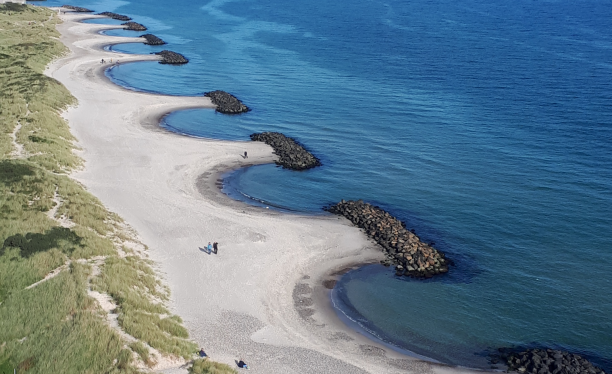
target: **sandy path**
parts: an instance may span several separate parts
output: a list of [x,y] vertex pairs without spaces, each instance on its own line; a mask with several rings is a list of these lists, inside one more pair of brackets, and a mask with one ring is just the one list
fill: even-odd
[[[86,168],[74,175],[111,210],[118,213],[138,232],[171,288],[173,310],[184,319],[193,339],[215,360],[231,364],[241,357],[250,364],[252,373],[386,373],[464,371],[418,361],[377,345],[345,327],[330,309],[328,291],[321,285],[327,274],[350,264],[378,260],[382,255],[365,236],[345,220],[329,216],[309,217],[282,214],[244,205],[225,197],[215,185],[221,171],[253,163],[270,163],[274,158],[271,148],[260,142],[232,142],[191,138],[166,132],[157,126],[160,116],[172,110],[199,107],[214,108],[207,97],[174,97],[134,92],[114,85],[103,74],[102,58],[122,62],[157,59],[154,55],[130,55],[103,51],[103,45],[125,42],[142,42],[141,38],[124,38],[99,35],[97,31],[114,27],[77,23],[77,19],[92,18],[68,13],[60,16],[66,21],[58,27],[62,35],[61,40],[72,50],[70,55],[51,64],[46,73],[62,82],[79,101],[78,107],[70,109],[65,115],[82,151]],[[219,241],[219,254],[211,255],[199,250],[210,241]],[[239,156],[246,150],[250,157],[246,160]],[[183,368],[166,372],[186,372]]]

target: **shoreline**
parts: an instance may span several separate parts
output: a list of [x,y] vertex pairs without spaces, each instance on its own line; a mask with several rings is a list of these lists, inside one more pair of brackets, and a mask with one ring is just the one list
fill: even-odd
[[[172,310],[182,316],[192,338],[205,348],[214,360],[231,364],[240,356],[245,358],[255,372],[280,373],[308,368],[307,372],[368,373],[395,373],[399,370],[418,372],[481,372],[423,362],[380,347],[371,339],[353,331],[336,316],[323,283],[332,274],[350,265],[361,265],[381,258],[382,254],[362,232],[338,217],[288,215],[252,206],[230,198],[217,188],[218,176],[234,167],[247,166],[238,156],[246,148],[250,154],[249,163],[264,164],[274,159],[269,146],[255,142],[224,141],[190,137],[172,132],[159,126],[159,120],[172,111],[191,108],[215,108],[206,97],[168,96],[130,90],[114,84],[104,73],[107,67],[99,64],[99,56],[119,55],[122,63],[157,60],[157,56],[123,54],[104,50],[105,45],[142,41],[137,38],[113,37],[95,33],[100,25],[77,23],[80,19],[101,18],[63,14],[64,23],[58,26],[64,42],[73,53],[50,64],[45,72],[64,84],[80,102],[64,114],[81,148],[86,167],[74,176],[108,207],[122,216],[136,229],[150,249],[151,257],[159,264],[172,291]],[[210,240],[220,241],[220,254],[213,258],[196,249]],[[373,355],[366,354],[364,346],[373,351]]]

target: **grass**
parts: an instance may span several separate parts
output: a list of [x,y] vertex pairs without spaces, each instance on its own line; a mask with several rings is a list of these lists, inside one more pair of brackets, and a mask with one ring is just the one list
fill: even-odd
[[211,361],[207,359],[199,359],[195,360],[192,366],[189,370],[189,374],[237,374],[237,371],[228,365],[215,362]]
[[[60,83],[41,73],[48,63],[67,52],[54,26],[59,22],[52,11],[37,7],[8,4],[0,6],[0,372],[59,373],[138,373],[137,362],[154,365],[153,348],[162,354],[191,358],[198,347],[190,340],[180,318],[167,310],[168,291],[153,271],[151,262],[135,251],[122,246],[125,241],[137,242],[133,235],[124,229],[120,218],[108,210],[78,183],[69,177],[69,173],[82,166],[82,161],[75,153],[74,139],[59,113],[77,102]],[[91,288],[110,295],[117,306],[118,319],[121,329],[139,340],[129,343],[107,323],[105,313],[88,293]],[[216,363],[197,361],[193,373],[234,373],[232,369]],[[63,269],[58,275],[30,288],[26,287],[43,280],[53,269]],[[63,228],[57,219],[61,215],[73,224]]]

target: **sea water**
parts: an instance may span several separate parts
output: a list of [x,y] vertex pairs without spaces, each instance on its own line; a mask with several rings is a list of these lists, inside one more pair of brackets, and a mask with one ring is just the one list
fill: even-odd
[[[612,25],[612,7],[609,1],[513,1],[383,0],[286,2],[278,0],[148,1],[74,1],[74,5],[127,14],[170,44],[158,48],[135,43],[112,46],[113,51],[150,54],[166,48],[184,54],[191,63],[175,67],[151,62],[123,64],[106,73],[114,82],[133,89],[175,95],[198,95],[218,88],[232,93],[254,110],[238,116],[227,116],[208,110],[188,110],[172,113],[161,123],[166,129],[194,136],[247,141],[252,132],[279,131],[297,139],[322,160],[324,166],[303,172],[288,171],[269,164],[243,169],[226,177],[226,192],[251,202],[311,213],[342,199],[363,199],[387,209],[456,262],[447,275],[425,281],[396,277],[390,269],[374,264],[346,274],[334,289],[333,299],[340,315],[386,342],[446,363],[487,368],[486,354],[497,347],[518,345],[551,346],[586,354],[610,369],[612,354]],[[108,35],[137,36],[144,33],[113,29]]]

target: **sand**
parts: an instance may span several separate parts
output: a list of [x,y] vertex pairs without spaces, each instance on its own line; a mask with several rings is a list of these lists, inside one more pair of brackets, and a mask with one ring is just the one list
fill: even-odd
[[[166,96],[131,91],[111,83],[103,73],[111,64],[100,64],[101,59],[127,62],[158,59],[156,55],[131,55],[104,51],[103,46],[116,43],[143,42],[142,38],[126,38],[101,35],[99,31],[117,26],[85,24],[76,21],[96,16],[67,13],[60,15],[65,22],[58,26],[62,42],[70,48],[71,54],[50,64],[46,72],[66,86],[78,100],[78,105],[64,113],[86,165],[73,176],[137,231],[172,293],[171,309],[183,318],[192,338],[212,359],[235,366],[235,360],[242,358],[249,364],[253,373],[384,373],[470,371],[429,363],[406,356],[368,339],[344,325],[331,307],[329,291],[323,284],[335,272],[353,265],[379,261],[383,257],[379,248],[345,219],[330,215],[308,216],[281,213],[248,205],[228,198],[218,188],[220,173],[247,165],[273,162],[272,148],[260,142],[223,141],[182,136],[163,130],[158,124],[161,117],[172,111],[188,108],[215,108],[208,98]],[[219,254],[209,254],[201,249],[213,240],[219,243]],[[163,371],[169,373],[187,373],[178,365]],[[241,158],[245,150],[250,158]],[[218,87],[202,87],[203,91]]]

